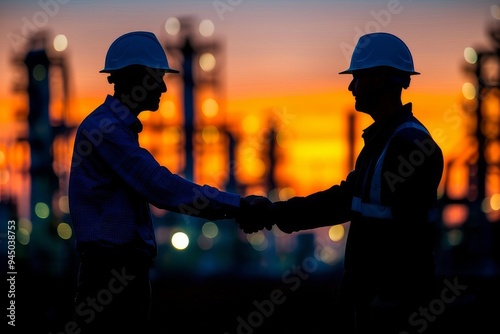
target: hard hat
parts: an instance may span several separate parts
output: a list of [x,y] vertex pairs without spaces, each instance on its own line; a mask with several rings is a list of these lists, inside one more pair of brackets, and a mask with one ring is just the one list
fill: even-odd
[[123,68],[130,65],[141,65],[156,69],[162,70],[168,73],[178,73],[180,72],[169,67],[166,54],[162,46],[157,38],[153,33],[145,31],[133,31],[125,34],[117,38],[110,46],[106,55],[104,68],[98,72],[102,73],[106,73]]
[[338,74],[351,74],[353,71],[367,69],[375,67],[386,66],[397,69],[410,75],[421,74],[414,70],[414,63],[409,49],[405,43],[398,37],[389,33],[381,32],[375,32],[361,36],[353,52],[349,68]]

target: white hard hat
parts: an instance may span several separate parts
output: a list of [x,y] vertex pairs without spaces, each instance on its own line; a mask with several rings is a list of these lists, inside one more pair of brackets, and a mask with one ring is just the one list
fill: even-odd
[[141,65],[156,69],[162,70],[168,73],[178,73],[180,72],[169,67],[166,54],[162,46],[157,38],[153,33],[145,31],[133,31],[125,34],[117,38],[110,46],[106,55],[104,68],[98,72],[103,73],[108,73],[125,67],[131,65]]
[[391,67],[411,75],[420,74],[414,70],[414,65],[412,56],[408,47],[401,39],[396,36],[389,33],[381,32],[376,32],[361,36],[353,52],[349,68],[338,74],[350,74],[354,71],[384,66]]

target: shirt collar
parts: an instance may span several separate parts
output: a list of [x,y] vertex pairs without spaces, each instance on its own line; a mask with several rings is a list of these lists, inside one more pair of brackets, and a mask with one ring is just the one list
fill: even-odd
[[117,99],[111,95],[107,95],[104,103],[118,118],[122,120],[129,129],[136,133],[140,133],[144,127],[137,116],[131,113],[129,109]]
[[385,121],[381,124],[374,123],[369,126],[363,130],[362,137],[366,140],[373,137],[377,133],[385,132],[394,128],[395,128],[405,119],[412,116],[412,104],[411,102],[404,105],[391,117]]

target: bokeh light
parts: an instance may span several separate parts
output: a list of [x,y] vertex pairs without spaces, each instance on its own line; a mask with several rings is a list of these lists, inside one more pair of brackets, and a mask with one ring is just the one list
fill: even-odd
[[333,241],[336,242],[341,241],[345,234],[345,230],[343,226],[343,225],[338,224],[340,225],[334,225],[329,228],[328,233],[329,238]]
[[325,263],[329,264],[333,264],[339,260],[340,258],[339,252],[335,249],[334,248],[329,246],[324,246],[326,247],[321,248],[318,253],[319,260],[320,260]]
[[63,223],[58,224],[57,229],[57,233],[59,237],[65,240],[67,240],[71,238],[72,234],[72,229],[70,225],[66,223],[63,222]]
[[263,160],[259,158],[252,158],[254,159],[249,159],[245,161],[244,166],[242,166],[242,168],[246,173],[252,177],[256,178],[260,178],[265,174],[266,170],[266,166]]
[[175,117],[176,113],[176,106],[174,102],[170,100],[162,100],[159,107],[159,111],[162,117],[166,119],[171,119]]
[[181,26],[180,20],[175,17],[171,17],[166,20],[164,28],[168,35],[174,36],[178,34],[180,30]]
[[493,18],[497,20],[500,20],[500,5],[495,4],[490,7],[490,12]]
[[492,195],[490,201],[490,205],[492,209],[492,210],[496,211],[500,210],[500,193],[497,193]]
[[202,113],[207,117],[211,118],[217,115],[219,110],[219,106],[216,100],[212,98],[208,98],[203,101],[202,106]]
[[267,248],[268,244],[268,241],[266,237],[262,231],[259,231],[259,232],[248,235],[247,234],[247,239],[254,249],[258,251],[263,251]]
[[20,227],[17,232],[16,235],[16,240],[22,245],[28,245],[30,241],[30,233],[25,229]]
[[466,47],[464,50],[464,58],[467,62],[471,64],[475,64],[477,62],[478,56],[474,48],[470,47]]
[[476,96],[476,90],[475,86],[471,83],[469,82],[465,82],[462,86],[462,93],[465,98],[469,100],[471,100],[475,98]]
[[205,19],[200,22],[199,29],[200,34],[204,37],[209,37],[213,35],[215,30],[215,26],[213,22],[212,21],[208,19]]
[[53,44],[54,49],[59,52],[65,51],[68,45],[68,41],[66,36],[62,34],[58,34],[54,39]]
[[443,223],[448,227],[456,227],[462,225],[466,220],[469,214],[469,210],[468,206],[459,204],[450,204],[443,209],[442,215]]
[[203,224],[202,229],[202,234],[206,237],[210,239],[211,239],[215,238],[218,234],[218,228],[216,224],[212,222],[207,222]]
[[491,212],[500,210],[500,194],[496,193],[498,194],[494,194],[490,197],[488,197],[484,198],[481,204],[481,210],[486,213],[491,213]]
[[50,211],[49,207],[46,203],[40,202],[39,202],[35,204],[35,206],[34,210],[37,217],[44,219],[48,217],[49,217]]
[[60,209],[62,213],[64,213],[68,214],[69,212],[69,201],[68,196],[64,195],[59,198],[58,203],[59,209]]
[[187,248],[189,244],[189,238],[186,233],[182,232],[177,232],[173,234],[171,239],[171,243],[173,247],[179,250],[183,250]]
[[296,192],[294,188],[290,187],[285,187],[279,190],[279,199],[282,201],[288,200],[296,195]]
[[23,229],[23,230],[27,231],[28,234],[31,234],[33,228],[32,223],[29,219],[23,217],[19,220],[18,225],[19,229]]
[[215,67],[216,63],[216,59],[214,55],[212,53],[206,52],[201,55],[199,59],[199,64],[200,66],[203,70],[208,72],[213,70]]

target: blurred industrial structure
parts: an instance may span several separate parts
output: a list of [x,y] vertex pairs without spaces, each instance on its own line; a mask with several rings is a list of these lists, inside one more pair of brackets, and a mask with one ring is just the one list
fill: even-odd
[[444,188],[440,201],[442,212],[441,232],[439,266],[440,273],[445,276],[456,273],[474,276],[495,276],[500,275],[500,104],[500,25],[490,27],[488,34],[492,42],[490,47],[468,48],[464,51],[465,63],[464,70],[470,77],[470,81],[463,85],[464,102],[463,107],[468,119],[466,123],[467,135],[460,144],[463,148],[460,156],[450,160],[446,168]]
[[68,157],[71,151],[70,143],[71,127],[67,122],[68,102],[70,98],[69,77],[67,62],[63,53],[56,51],[65,42],[55,38],[53,47],[47,31],[40,31],[32,35],[23,53],[13,55],[12,64],[20,73],[13,85],[14,92],[26,97],[27,108],[13,111],[16,115],[15,132],[2,146],[9,155],[6,159],[9,165],[7,171],[12,183],[16,183],[15,175],[19,174],[29,187],[23,188],[16,193],[13,186],[8,192],[3,192],[2,201],[14,203],[17,211],[27,198],[29,216],[16,211],[17,236],[18,243],[17,254],[19,260],[25,260],[30,269],[35,272],[53,275],[60,275],[67,271],[67,258],[71,256],[66,241],[71,235],[67,217],[67,200],[65,183],[69,172]]
[[[14,91],[26,97],[26,109],[13,111],[16,115],[15,138],[0,134],[0,218],[17,220],[17,259],[32,278],[43,277],[54,282],[65,282],[70,292],[73,284],[75,260],[66,189],[71,156],[74,125],[68,124],[68,102],[71,97],[70,77],[64,53],[55,51],[63,47],[49,44],[47,33],[40,32],[32,38],[24,53],[14,55],[12,64],[20,73],[13,85]],[[242,143],[246,141],[234,120],[229,118],[225,109],[224,72],[224,44],[213,36],[214,28],[212,21],[186,17],[167,19],[165,26],[165,47],[174,68],[182,69],[180,75],[169,77],[169,92],[162,100],[159,111],[160,117],[141,115],[146,130],[140,136],[141,143],[163,164],[168,166],[172,171],[198,183],[206,183],[241,194],[260,193],[277,200],[280,187],[275,177],[279,152],[276,143],[276,131],[270,118],[265,135],[258,138],[258,149],[251,152],[250,156],[264,162],[263,172],[254,177],[243,179],[237,170],[249,160]],[[471,150],[450,161],[446,169],[444,188],[440,201],[443,219],[436,228],[438,232],[438,260],[439,274],[445,277],[461,274],[471,276],[498,276],[500,259],[500,30],[497,26],[490,31],[492,48],[471,50],[465,55],[474,93],[463,105],[469,116],[469,135],[462,144]],[[313,233],[283,235],[276,231],[267,231],[246,237],[233,222],[207,222],[153,208],[160,250],[154,277],[159,280],[177,273],[197,276],[226,275],[279,278],[287,268],[309,257],[318,259],[318,273],[339,271],[345,237],[344,230],[329,231],[329,237],[319,241]],[[346,141],[351,147],[347,163],[350,168],[354,162],[354,119],[351,113],[348,117],[349,132]],[[52,305],[53,309],[41,317],[57,319],[57,305]],[[18,182],[27,187],[22,193],[13,191],[12,182]],[[20,207],[27,200],[30,216],[20,215]],[[188,243],[176,244],[177,233],[187,237]],[[6,250],[3,242],[1,257],[6,259]]]

